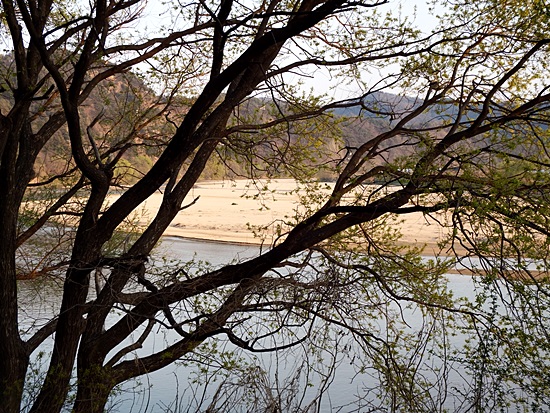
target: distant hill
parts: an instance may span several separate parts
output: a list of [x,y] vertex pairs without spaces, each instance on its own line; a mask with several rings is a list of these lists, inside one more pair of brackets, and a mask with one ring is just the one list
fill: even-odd
[[[364,105],[333,110],[339,124],[336,129],[309,121],[297,126],[294,131],[286,131],[286,126],[256,133],[256,143],[248,147],[241,146],[238,138],[218,152],[218,157],[211,160],[202,177],[207,179],[248,175],[251,170],[242,163],[244,159],[252,160],[259,174],[284,177],[291,173],[288,166],[278,168],[275,159],[277,151],[295,151],[294,158],[309,158],[312,165],[325,165],[324,172],[319,170],[319,177],[329,178],[335,173],[332,164],[340,145],[335,141],[341,139],[348,148],[357,147],[389,128],[399,115],[419,104],[416,99],[384,93],[375,93],[365,98]],[[175,126],[189,107],[190,100],[177,97],[166,98],[158,95],[138,76],[130,72],[114,76],[101,83],[84,102],[80,110],[84,125],[94,123],[94,127],[85,132],[94,140],[101,153],[113,153],[103,160],[107,163],[114,155],[113,147],[124,151],[117,170],[123,183],[129,183],[145,173],[158,157],[164,144],[174,133]],[[62,173],[71,168],[67,129],[62,127],[51,139],[38,158],[35,170],[38,179],[46,179],[53,175]],[[252,118],[268,121],[274,117],[278,110],[285,110],[285,103],[278,101],[276,106],[270,101],[258,98],[251,98],[241,107],[232,122],[236,124],[250,122]],[[0,112],[6,114],[13,104],[9,86],[15,84],[14,65],[10,56],[0,55]],[[37,129],[62,108],[56,95],[52,93],[44,99],[33,104],[33,131]],[[427,124],[436,121],[442,114],[432,110],[419,117],[415,122]],[[406,155],[411,149],[395,148],[391,153],[392,158]],[[402,139],[397,136],[386,144],[395,145]],[[390,108],[395,115],[384,115]],[[130,145],[130,136],[137,137]],[[369,107],[375,111],[369,111],[364,108]],[[47,81],[44,90],[48,88]]]

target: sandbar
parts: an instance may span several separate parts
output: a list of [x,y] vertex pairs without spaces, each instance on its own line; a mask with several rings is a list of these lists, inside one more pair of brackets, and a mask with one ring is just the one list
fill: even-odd
[[[297,213],[303,213],[304,209],[300,204],[296,181],[289,179],[279,179],[266,182],[255,182],[244,180],[205,181],[197,183],[183,203],[184,207],[178,214],[164,234],[166,236],[234,243],[270,245],[277,237],[277,225],[285,228],[285,224],[292,221]],[[439,253],[438,243],[449,231],[433,219],[421,213],[411,213],[400,218],[397,224],[403,235],[400,241],[401,244],[426,246],[425,253],[429,255]],[[138,214],[143,225],[153,218],[162,200],[162,192],[160,191],[151,196],[141,207]],[[330,194],[330,185],[327,183],[326,195]],[[113,194],[111,202],[117,197]]]

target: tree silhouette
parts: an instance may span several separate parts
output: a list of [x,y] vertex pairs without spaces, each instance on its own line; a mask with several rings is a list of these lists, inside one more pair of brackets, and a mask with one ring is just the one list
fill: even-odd
[[[149,11],[145,1],[98,1],[82,4],[2,0],[2,30],[6,53],[2,58],[0,122],[0,354],[1,404],[3,411],[59,412],[67,402],[75,412],[102,412],[115,386],[201,352],[211,340],[227,340],[246,351],[275,351],[305,344],[330,347],[338,332],[355,341],[357,357],[374,368],[381,379],[373,402],[390,411],[438,411],[453,391],[463,400],[457,409],[483,411],[526,402],[542,411],[548,403],[548,247],[549,223],[548,80],[546,75],[548,9],[542,2],[449,2],[442,28],[425,35],[407,20],[385,13],[386,1],[303,0],[244,3],[229,0],[176,3],[163,16],[170,23],[142,37],[139,24]],[[188,201],[191,190],[215,156],[250,177],[289,176],[304,182],[303,208],[276,229],[277,237],[258,256],[212,269],[206,266],[190,272],[182,268],[166,277],[157,276],[147,260],[167,227]],[[23,337],[19,332],[17,279],[20,258],[34,262],[35,274],[63,273],[63,299],[55,317]],[[451,229],[439,246],[447,259],[423,260],[421,246],[401,246],[394,224],[397,216],[419,212]],[[452,266],[454,256],[480,278],[477,298],[469,303],[454,301],[445,287],[445,274]],[[55,339],[47,373],[29,407],[21,405],[31,354],[52,334]],[[294,80],[320,72],[333,76],[339,86],[353,83],[349,97],[309,96]],[[149,224],[123,245],[117,241],[138,205],[161,189],[163,202]],[[399,313],[389,316],[388,305],[416,305],[430,325],[415,336],[401,329]],[[134,352],[155,329],[175,331],[180,339],[144,357]],[[471,388],[455,391],[442,385],[452,358],[464,364],[456,370],[471,378]],[[446,327],[452,321],[473,338],[451,358]],[[417,365],[432,350],[442,359],[442,369],[423,376]],[[124,181],[132,151],[154,162]],[[335,181],[328,193],[311,180],[323,168]],[[89,300],[91,278],[99,274],[106,280]],[[109,205],[106,198],[116,188],[121,195]],[[375,330],[374,320],[384,320],[385,333]],[[56,166],[45,172],[44,159],[56,160]],[[53,234],[44,250],[35,244]],[[74,401],[70,398],[72,379],[77,380]],[[408,348],[416,348],[415,357],[407,359]],[[370,125],[359,129],[351,118]],[[464,258],[476,256],[476,265]]]

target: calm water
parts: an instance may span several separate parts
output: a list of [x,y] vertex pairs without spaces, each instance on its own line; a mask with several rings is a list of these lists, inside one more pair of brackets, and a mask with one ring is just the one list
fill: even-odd
[[[182,412],[193,411],[198,405],[200,411],[204,411],[208,403],[201,403],[202,398],[208,398],[219,385],[219,381],[213,383],[207,390],[199,384],[193,384],[190,388],[189,383],[197,378],[196,370],[183,366],[170,366],[148,376],[124,385],[113,399],[111,407],[113,411],[125,413],[134,412]],[[365,388],[375,387],[376,383],[369,374],[358,374],[353,366],[353,351],[346,347],[335,361],[337,368],[328,375],[332,382],[328,391],[324,391],[320,411],[336,411],[336,406],[345,406],[365,394]],[[163,241],[162,250],[166,256],[186,260],[197,258],[215,265],[220,265],[229,261],[248,258],[257,255],[260,250],[256,247],[168,238]],[[20,295],[24,300],[20,313],[22,329],[33,327],[32,321],[45,322],[58,306],[61,298],[61,286],[50,281],[25,281],[20,283]],[[255,358],[246,358],[252,368],[256,366],[269,372],[264,381],[274,389],[276,382],[281,387],[290,386],[286,381],[289,374],[304,366],[305,361],[303,353],[297,349],[286,353],[277,353]],[[470,297],[473,293],[472,278],[449,274],[449,286],[456,296]],[[303,388],[299,391],[306,405],[319,389],[320,377],[315,375],[307,376],[303,373],[298,381]],[[173,341],[176,337],[158,335],[147,341],[140,353],[144,354],[162,348],[166,340]],[[415,317],[420,321],[413,310],[407,310],[405,315],[409,324],[414,329]],[[50,339],[38,351],[47,353],[52,345]],[[37,371],[44,371],[47,363],[41,364],[37,351]],[[337,411],[352,411],[352,405]],[[222,342],[230,352],[231,345]],[[331,351],[321,356],[329,358]]]

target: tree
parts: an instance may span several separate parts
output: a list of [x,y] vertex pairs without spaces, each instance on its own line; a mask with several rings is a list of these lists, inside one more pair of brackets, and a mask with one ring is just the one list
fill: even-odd
[[[453,391],[462,397],[461,409],[481,411],[523,402],[539,410],[548,405],[548,249],[549,222],[548,81],[546,73],[548,7],[541,1],[448,2],[444,28],[425,35],[407,20],[384,14],[385,1],[302,0],[243,3],[228,0],[179,3],[172,8],[174,21],[156,34],[140,39],[138,23],[149,9],[139,0],[96,1],[88,3],[2,1],[2,29],[8,55],[3,57],[0,151],[0,266],[0,357],[1,406],[5,412],[20,411],[30,356],[51,334],[55,337],[47,374],[29,412],[60,412],[69,399],[71,379],[77,379],[72,409],[76,412],[101,412],[116,385],[206,350],[206,343],[224,338],[246,351],[264,351],[333,342],[336,332],[355,342],[358,358],[375,369],[381,383],[372,402],[389,411],[443,410],[443,402]],[[162,278],[154,276],[146,260],[216,152],[224,159],[249,163],[242,169],[255,178],[274,172],[299,179],[308,187],[303,210],[279,228],[280,236],[259,256],[213,269],[207,267]],[[17,253],[34,254],[24,247],[57,225],[68,231],[69,252],[36,272],[63,271],[63,300],[56,317],[23,338],[18,327]],[[421,247],[402,247],[393,225],[396,216],[420,212],[452,230],[440,246],[450,259],[423,260]],[[317,156],[307,156],[339,128],[333,124],[339,113],[377,120],[380,130],[350,142],[343,137],[322,148],[320,161],[338,174],[328,196],[311,179]],[[479,263],[469,269],[480,276],[481,291],[471,303],[455,302],[445,287],[445,274],[453,264],[452,255],[468,266],[464,257],[476,256]],[[134,210],[155,191],[163,190],[163,204],[148,226],[125,248],[107,248]],[[294,77],[313,76],[319,70],[353,85],[354,96],[339,99],[310,97],[291,84]],[[464,363],[460,373],[472,378],[471,388],[453,390],[441,384],[450,369],[446,325],[453,321],[474,338],[453,358]],[[123,90],[132,90],[140,71],[152,86],[139,100],[134,92],[125,94],[118,111],[86,106],[94,93],[113,99],[108,83],[127,75]],[[128,187],[119,187],[124,154],[142,148],[156,161]],[[155,327],[175,330],[181,338],[153,354],[134,359],[133,351]],[[431,327],[409,336],[387,306],[416,304]],[[52,145],[64,159],[63,168],[40,175],[40,157]],[[444,366],[427,374],[416,367],[431,350]],[[88,301],[91,276],[100,272],[107,280]],[[114,187],[123,192],[110,206],[105,199]],[[134,332],[140,336],[132,345],[121,346]],[[383,317],[385,332],[377,331],[374,321]],[[37,190],[48,203],[35,204]],[[382,92],[398,90],[400,97]]]

